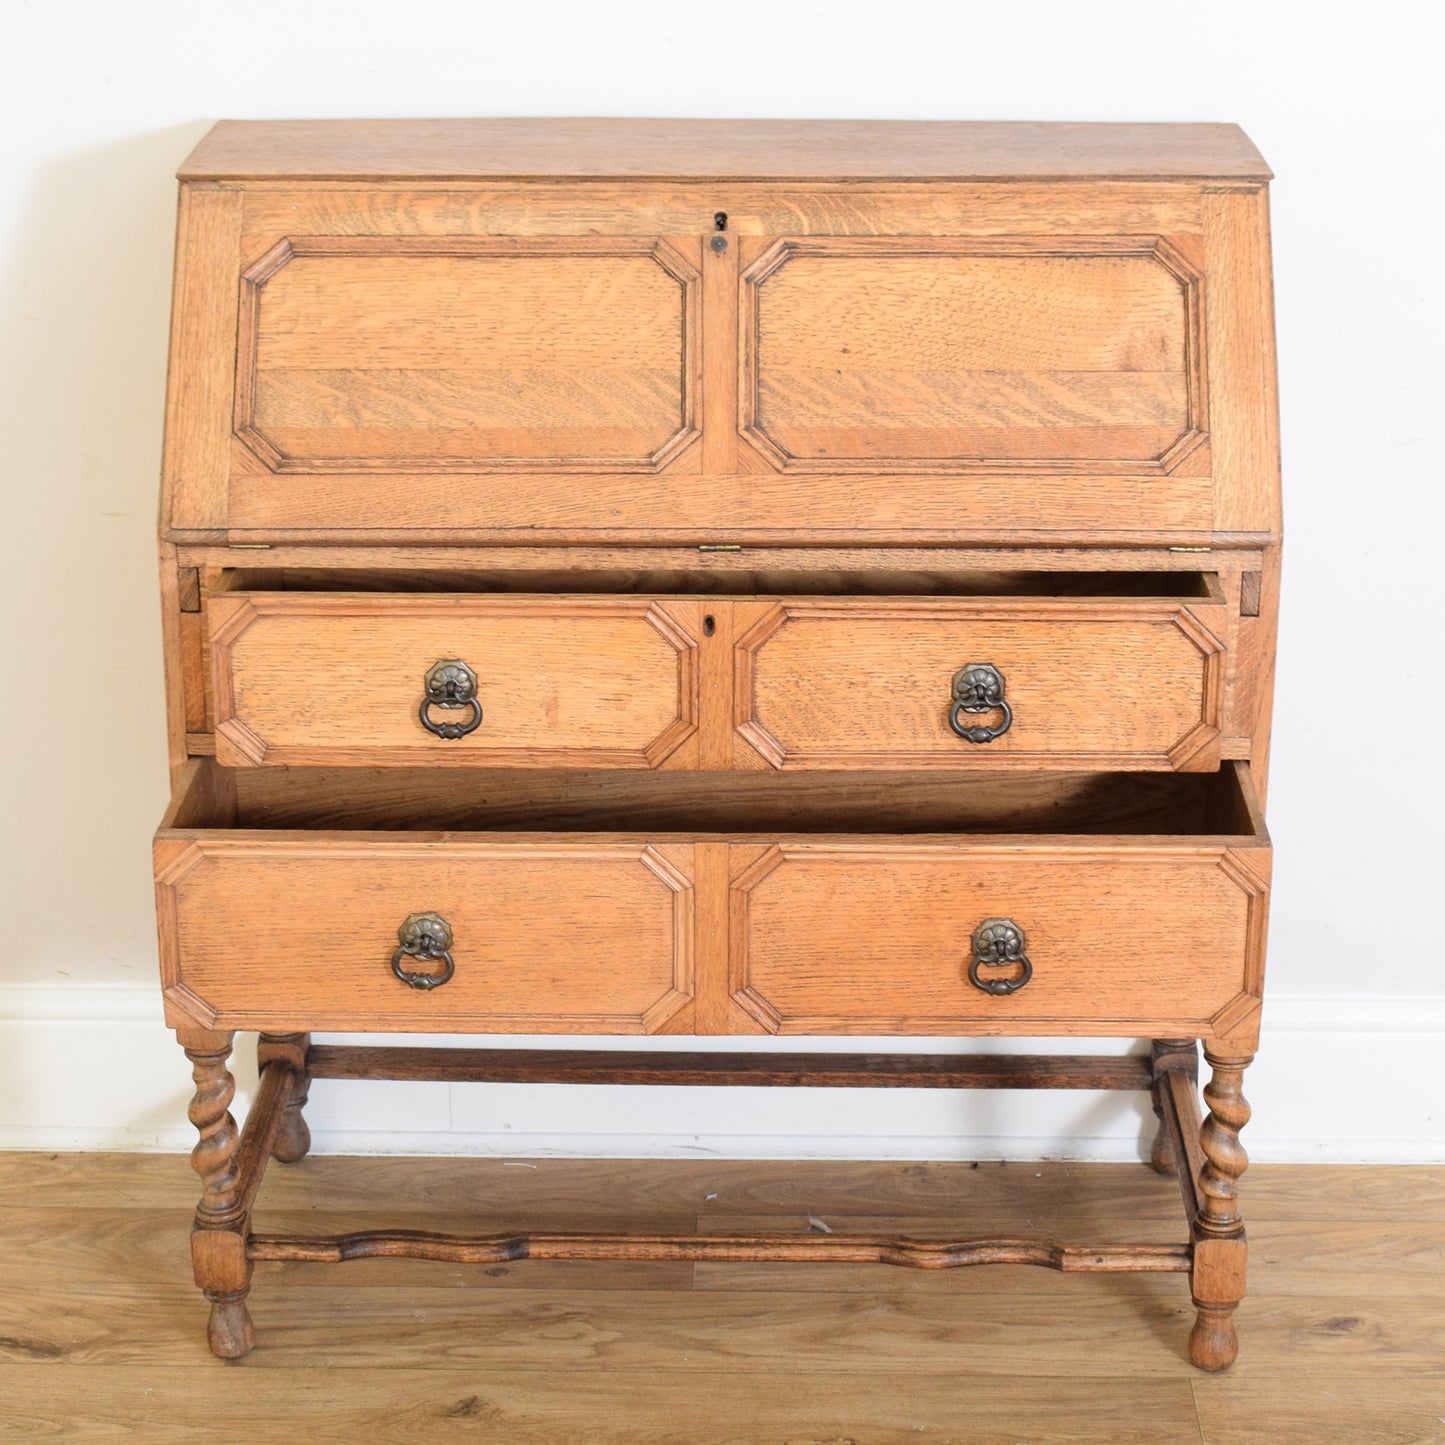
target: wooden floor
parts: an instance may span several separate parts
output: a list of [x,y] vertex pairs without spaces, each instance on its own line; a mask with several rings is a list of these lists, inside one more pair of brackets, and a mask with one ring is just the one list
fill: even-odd
[[[170,1156],[0,1154],[0,1439],[399,1442],[422,1440],[605,1445],[900,1445],[904,1442],[1445,1442],[1445,1168],[1252,1167],[1244,1182],[1252,1244],[1250,1297],[1240,1311],[1241,1358],[1227,1375],[1202,1376],[1184,1358],[1191,1313],[1186,1276],[1069,1276],[1012,1265],[939,1272],[870,1266],[530,1262],[475,1268],[397,1260],[258,1266],[252,1300],[259,1346],[245,1361],[225,1365],[205,1350],[203,1302],[188,1281],[187,1231],[194,1190],[185,1158]],[[1138,1166],[1055,1164],[879,1164],[316,1158],[268,1171],[257,1227],[268,1230],[597,1223],[743,1229],[760,1220],[826,1230],[905,1220],[913,1232],[1042,1233],[1077,1243],[1183,1238],[1177,1186]]]

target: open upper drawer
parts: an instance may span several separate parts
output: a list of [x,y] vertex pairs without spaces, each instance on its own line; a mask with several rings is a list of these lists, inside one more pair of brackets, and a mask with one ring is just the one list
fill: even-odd
[[180,540],[310,538],[759,543],[814,539],[885,543],[1084,539],[1189,543],[1275,531],[1272,363],[1263,190],[1180,184],[861,187],[844,201],[835,190],[730,182],[710,191],[640,184],[346,189],[314,180],[298,187],[189,185],[183,193],[166,469],[170,534]]
[[1087,577],[1003,575],[976,595],[709,597],[615,593],[536,595],[480,592],[315,590],[322,576],[302,574],[300,590],[232,590],[209,593],[205,606],[217,755],[222,764],[785,770],[1121,768],[1197,771],[1218,767],[1230,615],[1214,573],[1157,573]]

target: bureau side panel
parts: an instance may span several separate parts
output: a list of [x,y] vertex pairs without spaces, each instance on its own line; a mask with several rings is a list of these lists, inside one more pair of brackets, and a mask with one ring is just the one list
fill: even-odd
[[1214,430],[1214,529],[1220,533],[1251,532],[1278,538],[1281,528],[1278,414],[1268,203],[1264,188],[1222,189],[1205,194],[1205,254],[1209,277],[1206,314],[1211,346],[1211,424]]
[[194,536],[219,535],[227,524],[227,500],[231,460],[231,427],[237,332],[239,250],[244,199],[238,190],[206,185],[182,185],[179,203],[163,465],[161,518],[162,528]]

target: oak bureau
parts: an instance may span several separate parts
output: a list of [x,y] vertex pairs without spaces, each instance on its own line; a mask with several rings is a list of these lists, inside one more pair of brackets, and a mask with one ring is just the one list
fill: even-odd
[[[477,1262],[528,1257],[881,1261],[936,1269],[1006,1260],[1058,1269],[1187,1272],[1197,1313],[1188,1352],[1206,1370],[1230,1364],[1245,1273],[1241,1078],[1258,1041],[1271,852],[1263,818],[1281,537],[1265,164],[1240,130],[1226,125],[481,120],[218,124],[182,167],[160,541],[173,799],[154,842],[165,1015],[193,1064],[200,1198],[191,1244],[217,1355],[242,1356],[254,1342],[246,1301],[254,1262],[404,1255]],[[266,1161],[305,1155],[307,1088],[313,1078],[1144,1090],[1160,1120],[1151,1163],[1178,1177],[1186,1219],[1179,1242],[1102,1246],[1032,1237],[585,1233],[268,1235],[250,1227]],[[322,1031],[422,1034],[1138,1037],[1152,1049],[1118,1056],[361,1047],[310,1041]],[[236,1030],[259,1032],[260,1087],[243,1129],[229,1115]],[[1201,1124],[1195,1053],[1212,1066]]]

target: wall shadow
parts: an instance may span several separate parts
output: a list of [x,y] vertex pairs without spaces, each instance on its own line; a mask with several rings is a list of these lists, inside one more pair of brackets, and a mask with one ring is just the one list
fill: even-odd
[[0,967],[0,979],[49,984],[70,979],[141,982],[155,977],[155,947],[147,841],[162,808],[167,786],[155,554],[155,533],[175,208],[174,170],[209,124],[196,121],[74,154],[39,173],[9,251],[0,260],[0,311],[12,373],[0,396],[0,431],[7,439],[7,578],[13,621],[9,664],[0,670],[13,760],[3,874],[13,892],[8,917],[47,916],[51,927],[19,927]]

